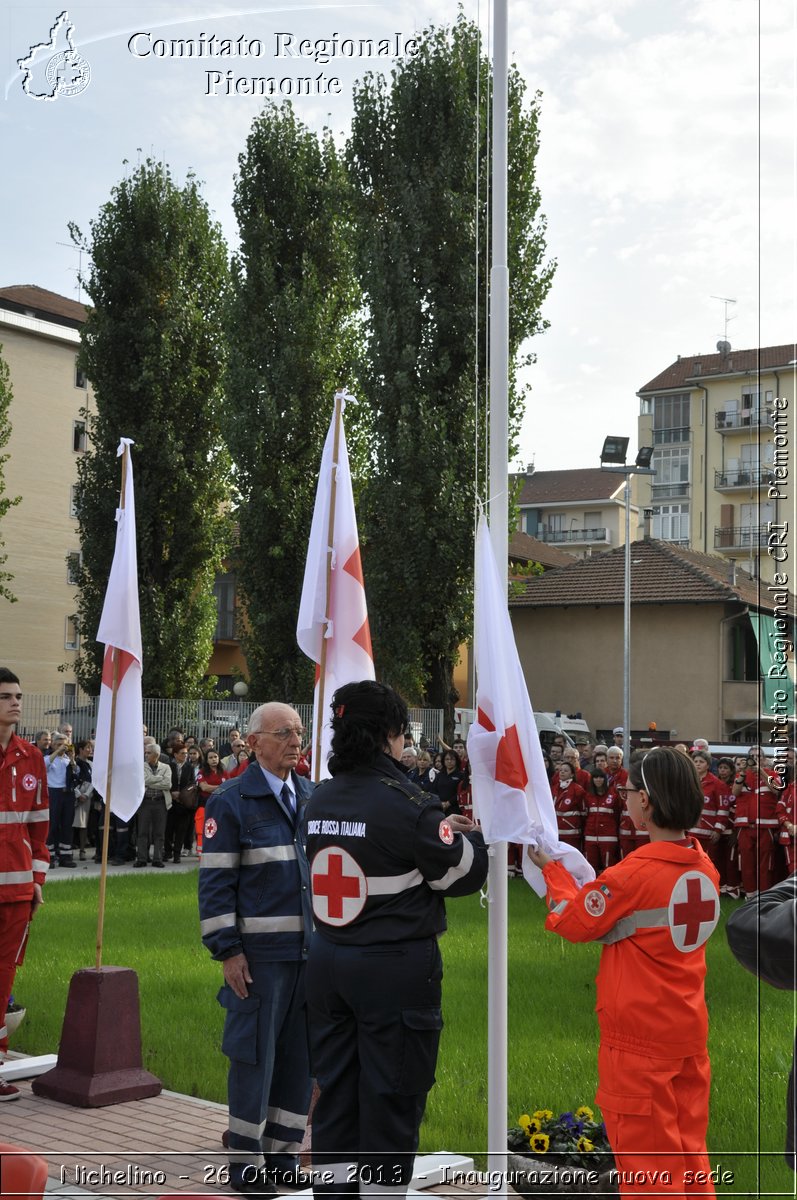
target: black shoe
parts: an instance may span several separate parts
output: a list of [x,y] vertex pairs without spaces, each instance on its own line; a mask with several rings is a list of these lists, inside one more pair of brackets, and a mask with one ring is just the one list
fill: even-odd
[[126,866],[129,860],[120,858],[115,858],[110,860],[110,865],[115,866]]
[[158,868],[163,868],[165,863],[161,860],[153,860],[152,866]]
[[266,1178],[264,1173],[261,1171],[258,1180],[251,1182],[235,1182],[231,1180],[230,1185],[232,1189],[239,1193],[246,1195],[263,1197],[266,1200],[273,1200],[277,1195],[276,1189],[272,1185],[269,1179]]
[[179,865],[181,861],[181,856],[177,856],[172,859],[173,864],[178,865]]
[[267,1179],[278,1187],[296,1190],[308,1189],[312,1186],[312,1175],[299,1168],[288,1170],[267,1170]]
[[59,866],[63,868],[76,868],[77,864],[71,860],[66,861],[60,861]]

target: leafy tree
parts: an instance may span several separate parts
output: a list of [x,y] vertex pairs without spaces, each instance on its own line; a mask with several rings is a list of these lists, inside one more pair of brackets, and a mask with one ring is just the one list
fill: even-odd
[[79,624],[84,637],[76,669],[81,685],[92,692],[99,686],[102,647],[94,641],[114,550],[120,471],[116,450],[121,436],[131,436],[135,486],[145,694],[173,697],[198,695],[210,656],[217,610],[211,587],[225,551],[229,469],[220,429],[224,352],[223,313],[228,280],[227,251],[219,228],[211,219],[193,176],[181,187],[174,182],[166,165],[148,159],[119,182],[93,222],[88,244],[73,224],[72,237],[90,252],[92,265],[85,283],[92,305],[83,330],[79,361],[92,382],[97,412],[86,410],[90,447],[78,464],[77,506],[82,552],[79,580]]
[[[237,553],[238,590],[246,616],[241,633],[254,695],[290,701],[310,698],[313,669],[296,644],[295,630],[322,446],[331,416],[334,391],[344,383],[354,390],[358,300],[348,226],[346,174],[328,131],[321,138],[303,127],[288,104],[269,104],[254,122],[239,163],[233,204],[240,230],[240,247],[232,262],[228,389],[230,418],[226,430],[234,462],[241,541]],[[347,434],[353,459],[362,458],[361,406],[347,410]]]
[[[374,471],[365,491],[364,566],[378,669],[409,696],[446,709],[450,729],[453,715],[452,673],[459,645],[469,635],[472,612],[472,571],[475,494],[474,462],[478,345],[474,298],[486,296],[488,268],[485,251],[489,243],[488,207],[490,66],[480,51],[478,28],[461,14],[451,29],[428,28],[421,34],[417,54],[397,64],[390,82],[372,73],[355,89],[353,125],[346,156],[356,196],[359,274],[370,316],[366,392],[374,407]],[[545,224],[535,179],[538,97],[527,103],[522,78],[512,69],[509,80],[510,411],[516,432],[524,398],[514,382],[523,341],[546,328],[539,311],[552,282],[554,264],[544,262]]]
[[[0,450],[4,449],[10,439],[12,429],[9,413],[13,397],[8,366],[0,352]],[[4,465],[9,458],[9,454],[0,454],[0,520],[4,517],[9,509],[20,502],[21,497],[10,497],[5,494]],[[7,585],[14,578],[10,572],[0,569],[0,597],[12,603],[16,602],[17,598]],[[2,552],[4,542],[0,536],[0,568],[7,562],[7,554]]]

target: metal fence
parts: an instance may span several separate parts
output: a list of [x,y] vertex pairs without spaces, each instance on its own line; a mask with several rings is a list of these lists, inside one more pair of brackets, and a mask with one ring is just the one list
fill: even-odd
[[[170,729],[179,727],[186,735],[193,734],[197,739],[211,737],[219,744],[226,741],[231,730],[236,729],[245,733],[249,718],[259,703],[240,700],[174,700],[158,698],[143,698],[143,720],[150,734],[162,743]],[[54,731],[62,724],[71,724],[73,740],[79,740],[93,736],[96,729],[99,699],[81,694],[66,699],[61,695],[26,694],[23,699],[23,717],[18,727],[21,736],[32,740],[37,732],[44,730]],[[409,710],[409,718],[416,742],[423,736],[430,742],[436,742],[443,732],[443,711],[439,709],[414,708]],[[313,703],[293,703],[304,725],[312,729]]]

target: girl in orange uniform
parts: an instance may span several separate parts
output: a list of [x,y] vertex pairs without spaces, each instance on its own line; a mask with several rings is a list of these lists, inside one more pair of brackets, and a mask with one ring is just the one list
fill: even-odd
[[600,1105],[616,1163],[621,1195],[715,1195],[705,1141],[708,1119],[710,1069],[707,1048],[708,1021],[704,995],[705,943],[719,920],[718,873],[701,847],[686,831],[697,822],[703,807],[703,794],[694,765],[687,756],[662,746],[630,766],[628,785],[619,789],[636,828],[646,828],[651,841],[580,889],[563,866],[540,849],[528,849],[529,858],[544,872],[549,910],[545,927],[574,942],[601,941],[604,945],[597,981],[597,1010],[601,1036],[596,1103]]

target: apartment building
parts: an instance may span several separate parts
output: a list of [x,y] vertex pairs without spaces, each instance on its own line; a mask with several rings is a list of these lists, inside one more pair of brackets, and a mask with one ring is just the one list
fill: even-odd
[[638,496],[641,508],[649,510],[651,536],[702,552],[720,555],[753,576],[771,584],[785,553],[793,560],[794,520],[795,373],[797,356],[794,344],[735,351],[727,341],[720,341],[715,354],[680,357],[640,388],[639,445],[653,445],[655,477],[640,477]]
[[[577,557],[587,557],[596,551],[604,551],[625,544],[625,481],[622,476],[596,468],[543,471],[536,471],[531,463],[526,471],[515,478],[521,485],[517,501],[520,512],[519,530],[547,545],[558,547]],[[639,533],[640,515],[636,494],[637,476],[631,478],[631,505],[630,518],[631,540]]]
[[11,432],[4,472],[7,496],[21,496],[20,503],[8,511],[0,526],[7,556],[5,567],[14,576],[9,585],[18,603],[0,599],[0,661],[18,672],[25,692],[58,695],[66,705],[78,694],[77,680],[71,668],[79,648],[74,616],[76,604],[73,571],[80,547],[74,509],[74,488],[77,481],[77,459],[86,449],[86,425],[82,410],[92,407],[92,390],[75,363],[87,309],[77,301],[32,285],[0,288],[0,353],[9,367],[13,398],[10,409]]

